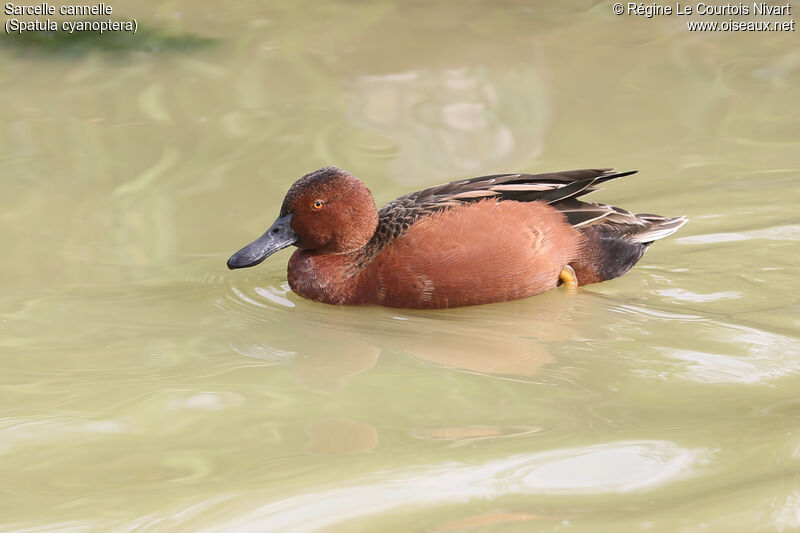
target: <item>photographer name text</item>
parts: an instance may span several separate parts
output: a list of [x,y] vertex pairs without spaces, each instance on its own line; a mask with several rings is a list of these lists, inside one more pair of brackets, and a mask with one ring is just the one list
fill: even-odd
[[[677,15],[726,16],[791,16],[791,4],[775,5],[762,2],[750,4],[739,3],[735,4],[730,3],[724,4],[712,4],[700,2],[695,4],[687,4],[677,3],[673,6],[665,4],[652,3],[652,4],[629,2],[625,4],[615,4],[615,13],[647,17]],[[624,6],[624,10],[620,10],[618,6]]]

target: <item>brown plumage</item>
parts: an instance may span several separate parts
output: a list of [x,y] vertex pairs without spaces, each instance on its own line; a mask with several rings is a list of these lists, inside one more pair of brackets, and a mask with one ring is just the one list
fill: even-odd
[[616,207],[577,200],[603,182],[632,174],[605,169],[590,169],[544,174],[502,174],[451,182],[399,197],[376,212],[371,194],[361,181],[339,168],[327,167],[302,177],[291,187],[284,200],[279,219],[262,237],[229,259],[231,269],[254,265],[276,250],[294,243],[299,248],[289,261],[288,280],[294,291],[311,299],[334,304],[372,303],[407,308],[441,308],[511,300],[536,294],[557,286],[562,268],[572,266],[581,285],[611,279],[629,271],[652,242],[674,232],[687,221],[685,217],[670,218],[646,214],[634,214]]

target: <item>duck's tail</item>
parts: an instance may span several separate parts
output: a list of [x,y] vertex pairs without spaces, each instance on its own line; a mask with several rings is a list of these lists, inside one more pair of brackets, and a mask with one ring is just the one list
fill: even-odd
[[606,209],[611,208],[614,212],[590,221],[575,225],[584,233],[585,243],[581,256],[571,265],[575,271],[580,285],[603,281],[619,277],[625,273],[639,261],[650,244],[675,232],[689,220],[684,216],[671,218],[650,214],[635,214],[609,206],[601,206]]

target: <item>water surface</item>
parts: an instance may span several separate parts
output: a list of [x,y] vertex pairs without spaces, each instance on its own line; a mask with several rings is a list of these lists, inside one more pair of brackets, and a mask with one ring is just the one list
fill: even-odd
[[[795,33],[688,33],[682,19],[616,17],[605,3],[324,2],[222,4],[183,1],[113,3],[114,12],[161,33],[208,39],[206,47],[170,47],[168,38],[108,53],[101,45],[63,53],[0,41],[0,221],[0,366],[0,531],[307,531],[787,531],[800,529],[800,310],[797,279],[800,189],[800,54]],[[593,198],[633,210],[692,218],[679,233],[654,245],[637,267],[624,277],[570,295],[558,290],[521,301],[436,312],[325,306],[297,297],[285,283],[286,250],[251,270],[228,272],[225,259],[273,222],[287,186],[302,174],[330,163],[344,167],[367,181],[379,205],[410,190],[484,173],[613,166],[641,173],[610,184]]]

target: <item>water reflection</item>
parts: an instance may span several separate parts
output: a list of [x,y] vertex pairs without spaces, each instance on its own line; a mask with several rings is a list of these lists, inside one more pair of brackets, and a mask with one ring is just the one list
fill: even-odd
[[664,354],[684,363],[672,376],[695,381],[709,383],[743,383],[753,384],[783,377],[800,372],[800,362],[797,357],[800,352],[800,346],[797,339],[740,325],[726,324],[717,324],[707,344],[711,347],[716,345],[723,349],[727,348],[726,352],[704,352],[687,349],[661,349]]
[[82,442],[101,439],[105,436],[129,432],[132,428],[129,423],[119,420],[98,420],[94,421],[76,418],[60,417],[53,417],[34,419],[29,417],[22,419],[7,418],[0,421],[0,454],[16,451],[22,447],[52,442],[60,442],[66,439]]
[[796,490],[789,494],[785,499],[777,497],[773,507],[775,509],[772,522],[780,531],[786,531],[800,528],[800,490]]
[[680,243],[691,244],[710,244],[730,242],[746,241],[756,239],[760,240],[762,239],[782,241],[800,241],[800,225],[782,225],[772,226],[762,229],[758,229],[736,232],[731,232],[704,234],[682,237],[678,237]]
[[360,76],[351,83],[348,93],[350,101],[348,116],[350,120],[379,134],[393,145],[393,157],[389,163],[392,175],[404,183],[427,183],[430,177],[475,175],[485,172],[519,168],[541,152],[551,107],[541,70],[533,63],[524,63],[513,68],[458,67],[436,70],[421,70]]
[[309,442],[306,448],[307,453],[315,455],[340,455],[370,451],[376,448],[378,444],[378,433],[375,427],[369,424],[359,421],[340,419],[328,419],[315,421],[307,425],[305,429],[309,437]]
[[413,436],[420,439],[427,440],[462,441],[466,440],[487,439],[493,439],[505,437],[517,437],[531,434],[540,431],[541,428],[533,426],[510,426],[506,427],[498,426],[480,426],[473,425],[469,426],[430,427],[417,429],[412,432]]
[[[217,302],[219,307],[241,325],[231,337],[230,345],[239,354],[283,365],[300,383],[315,389],[331,391],[340,389],[349,378],[373,367],[382,354],[398,353],[441,366],[489,375],[532,379],[542,366],[555,362],[550,350],[550,344],[572,340],[579,336],[595,335],[603,328],[604,314],[597,314],[591,323],[577,323],[570,318],[581,313],[584,302],[559,290],[523,302],[509,302],[493,307],[494,312],[487,316],[485,309],[469,308],[430,313],[382,308],[373,306],[333,308],[304,300],[291,292],[285,285],[280,288],[273,286],[257,286],[247,290],[232,287],[230,297]],[[264,322],[277,323],[278,327],[265,328]],[[303,306],[299,312],[288,311],[298,305]],[[369,317],[368,322],[361,322],[362,317]]]
[[624,493],[648,491],[697,473],[711,453],[707,450],[682,448],[671,441],[614,441],[598,445],[508,456],[471,464],[452,462],[384,471],[333,486],[276,501],[251,511],[240,510],[240,517],[204,530],[301,532],[313,531],[376,514],[397,511],[407,508],[433,507],[467,502],[474,499],[491,500],[510,495],[560,495]]
[[444,523],[439,526],[433,531],[437,532],[456,531],[471,531],[478,527],[484,528],[506,524],[560,520],[559,516],[552,516],[523,512],[497,512],[470,516]]

